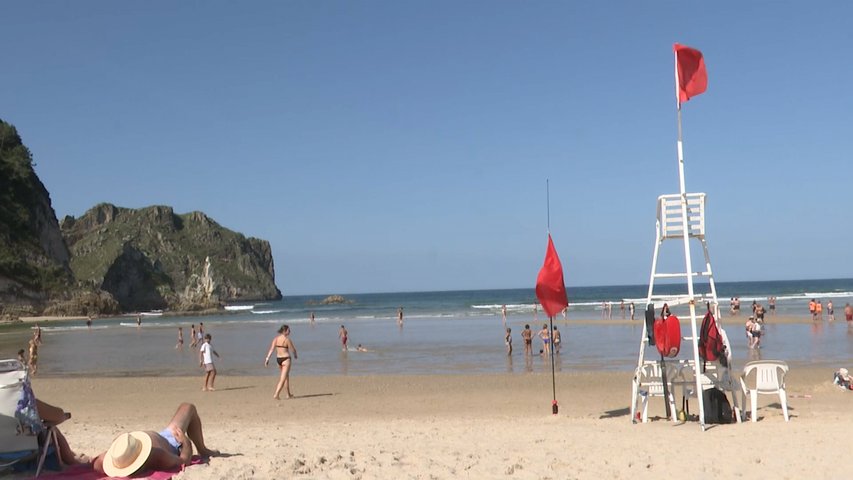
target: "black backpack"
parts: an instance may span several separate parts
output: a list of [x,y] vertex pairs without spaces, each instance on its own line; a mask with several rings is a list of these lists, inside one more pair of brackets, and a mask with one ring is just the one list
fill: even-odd
[[704,415],[705,423],[710,424],[724,424],[731,423],[733,418],[732,409],[729,401],[724,392],[716,388],[712,388],[703,391],[703,397]]

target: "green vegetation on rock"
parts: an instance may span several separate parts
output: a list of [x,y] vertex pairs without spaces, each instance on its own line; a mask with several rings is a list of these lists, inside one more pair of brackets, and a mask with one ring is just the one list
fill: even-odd
[[72,284],[71,272],[68,268],[68,251],[62,239],[48,193],[34,171],[31,153],[23,143],[14,126],[0,120],[0,302],[8,304],[24,298],[29,302],[42,302],[59,293],[64,293]]

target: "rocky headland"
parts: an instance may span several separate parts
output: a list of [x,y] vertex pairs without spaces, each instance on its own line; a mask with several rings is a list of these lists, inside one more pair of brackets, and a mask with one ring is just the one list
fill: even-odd
[[48,192],[34,171],[32,156],[14,126],[0,120],[0,321],[35,315],[99,315],[160,309],[181,312],[217,309],[225,302],[281,299],[281,293],[275,284],[275,274],[270,243],[264,240],[248,237],[223,227],[202,212],[177,214],[169,206],[154,206],[138,209],[123,208],[104,203],[97,205],[78,218],[68,216],[58,223]]

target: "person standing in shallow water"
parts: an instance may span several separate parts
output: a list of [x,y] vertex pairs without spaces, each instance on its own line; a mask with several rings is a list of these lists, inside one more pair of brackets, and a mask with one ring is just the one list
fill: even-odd
[[512,345],[511,328],[507,327],[506,330],[505,339],[505,343],[507,351],[508,356],[512,354]]
[[532,338],[533,334],[529,324],[526,324],[524,329],[521,334],[523,340],[524,346],[524,355],[532,355]]
[[344,325],[341,325],[339,332],[339,338],[341,342],[342,346],[342,351],[347,351],[348,333]]
[[403,312],[403,308],[402,306],[398,308],[397,315],[397,321],[399,326],[402,326],[403,324],[403,319],[404,317]]
[[276,356],[276,360],[280,369],[280,377],[274,392],[273,398],[280,401],[280,393],[284,389],[288,399],[293,397],[290,390],[289,378],[292,362],[297,359],[297,353],[296,348],[289,336],[290,334],[290,329],[288,325],[284,325],[278,330],[278,334],[273,340],[266,357],[264,365],[268,366],[272,354],[275,350]]

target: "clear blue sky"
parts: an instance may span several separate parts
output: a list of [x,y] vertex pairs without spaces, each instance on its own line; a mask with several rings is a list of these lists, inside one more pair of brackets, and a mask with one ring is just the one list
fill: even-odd
[[489,1],[159,2],[17,2],[4,4],[0,24],[5,46],[0,67],[0,118],[15,124],[31,151],[58,216],[80,215],[100,201],[135,208],[156,204],[173,206],[178,213],[201,210],[226,227],[272,242],[279,288],[286,294],[533,287],[546,247],[546,177],[551,183],[551,229],[570,286],[647,283],[654,241],[655,199],[661,194],[678,192],[672,43],[679,42],[704,51],[710,88],[683,106],[687,189],[708,193],[708,240],[717,281],[850,277],[853,191],[851,5],[844,2],[533,2]]

